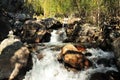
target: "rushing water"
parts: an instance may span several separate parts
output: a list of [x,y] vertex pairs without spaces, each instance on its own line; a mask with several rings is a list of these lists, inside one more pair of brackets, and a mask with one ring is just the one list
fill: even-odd
[[[114,65],[111,65],[111,67],[105,67],[102,65],[98,65],[94,60],[95,67],[90,68],[86,70],[84,70],[77,72],[69,71],[65,68],[63,64],[59,63],[57,59],[57,56],[60,52],[60,50],[57,51],[52,49],[56,47],[57,46],[53,46],[51,47],[47,47],[47,48],[40,51],[40,53],[44,55],[44,56],[45,57],[40,60],[37,59],[36,55],[33,55],[33,64],[34,62],[33,66],[32,70],[31,70],[28,72],[27,73],[24,80],[80,80],[78,79],[83,80],[89,80],[90,74],[97,72],[102,72],[100,71],[104,72],[103,71],[105,72],[109,70],[113,70],[117,71]],[[96,49],[90,48],[92,49],[87,49],[88,52],[92,53],[92,56],[88,57],[91,61],[92,60],[96,59],[105,58],[110,59],[114,57],[114,55],[113,54],[109,52],[105,52],[100,49]]]
[[[32,71],[31,69],[28,73],[27,71],[25,78],[22,80],[89,80],[91,74],[97,72],[105,72],[109,70],[113,70],[117,71],[116,67],[112,64],[111,63],[110,67],[105,67],[104,65],[100,65],[96,63],[97,61],[98,60],[102,58],[108,59],[112,59],[114,56],[112,52],[105,52],[100,49],[88,48],[89,49],[85,49],[93,55],[91,56],[86,57],[91,60],[93,63],[94,67],[92,67],[86,70],[82,70],[77,72],[69,71],[64,67],[64,65],[57,60],[57,57],[61,50],[61,46],[63,46],[66,44],[61,43],[59,39],[61,37],[58,33],[57,35],[57,30],[53,30],[50,43],[45,44],[45,46],[39,46],[38,49],[40,50],[39,53],[40,55],[41,53],[44,57],[42,59],[38,60],[37,55],[36,57],[35,53],[32,53],[33,62],[33,66]],[[58,44],[53,44],[56,43]]]
[[59,33],[58,35],[57,30],[53,30],[51,33],[50,43],[51,42],[58,42],[59,40]]
[[53,30],[51,33],[50,43],[59,43],[60,41],[60,43],[67,38],[66,33],[64,27],[62,29],[58,30]]

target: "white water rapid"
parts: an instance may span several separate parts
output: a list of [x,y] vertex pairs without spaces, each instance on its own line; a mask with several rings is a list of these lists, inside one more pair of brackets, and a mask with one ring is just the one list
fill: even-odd
[[38,50],[39,49],[40,50],[39,54],[42,54],[43,56],[43,58],[39,60],[36,55],[37,53],[32,53],[33,64],[33,68],[29,71],[26,74],[24,79],[22,80],[89,80],[89,79],[91,75],[92,74],[96,72],[105,72],[109,70],[112,70],[117,71],[116,67],[114,66],[116,65],[111,64],[110,67],[106,67],[103,65],[97,64],[97,60],[102,59],[102,58],[109,59],[109,60],[113,58],[114,58],[114,56],[112,52],[105,52],[100,49],[96,49],[92,48],[87,49],[87,52],[89,52],[93,55],[92,56],[88,56],[88,60],[89,58],[93,63],[94,67],[90,67],[90,68],[86,70],[82,70],[77,72],[69,71],[64,67],[64,65],[57,60],[57,57],[61,50],[61,47],[65,45],[65,42],[63,45],[62,41],[64,37],[65,38],[66,36],[64,26],[60,31],[58,30],[53,30],[53,32],[51,34],[51,39],[49,43],[44,43],[44,46],[39,46]]
[[54,43],[52,44],[56,43],[60,43],[67,38],[66,35],[65,29],[63,28],[59,30],[53,30],[51,33],[50,43]]
[[[95,59],[98,60],[96,59],[105,58],[110,59],[114,57],[113,53],[109,52],[105,52],[100,49],[96,49],[90,48],[92,49],[87,49],[88,52],[92,53],[92,56],[88,57],[90,60],[94,60],[94,65],[96,65],[96,67],[87,69],[87,70],[78,71],[78,72],[69,71],[65,68],[63,64],[59,63],[57,59],[57,55],[60,53],[60,49],[58,50],[53,50],[56,46],[51,45],[53,46],[51,47],[45,47],[47,48],[42,50],[39,52],[45,56],[40,60],[37,59],[36,55],[33,54],[33,66],[32,70],[31,70],[28,72],[27,73],[24,80],[89,80],[89,78],[92,73],[99,72],[105,72],[109,70],[113,70],[117,71],[116,67],[113,65],[110,66],[112,67],[105,67],[102,65],[100,65],[96,64]],[[42,48],[41,45],[40,47]]]
[[51,33],[50,43],[59,43],[60,41],[60,43],[67,38],[66,32],[65,31],[65,27],[67,27],[66,24],[67,26],[68,18],[64,18],[62,28],[58,30],[53,30]]
[[50,43],[51,41],[51,43],[54,42],[58,42],[59,40],[59,33],[58,35],[57,30],[53,30],[51,33]]

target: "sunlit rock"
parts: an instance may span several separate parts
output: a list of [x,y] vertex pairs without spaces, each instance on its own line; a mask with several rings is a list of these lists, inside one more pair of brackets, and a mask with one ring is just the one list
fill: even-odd
[[12,31],[9,31],[8,38],[5,39],[1,42],[0,47],[0,55],[2,53],[3,49],[7,47],[8,46],[12,45],[16,42],[19,42],[19,44],[16,44],[15,47],[17,47],[18,45],[18,47],[22,45],[22,41],[21,43],[19,39],[15,39],[15,36],[14,36]]
[[63,62],[67,65],[69,65],[74,68],[79,70],[84,69],[86,69],[90,67],[91,66],[91,62],[87,59],[85,57],[81,52],[71,51],[67,51],[65,55],[63,57]]
[[66,31],[67,33],[68,39],[65,41],[70,42],[75,42],[90,43],[95,43],[103,41],[102,34],[101,36],[101,31],[99,27],[92,26],[91,24],[87,24],[86,22],[86,24],[82,24],[82,25],[78,23],[73,24],[75,25],[69,25],[69,26]]
[[[30,55],[30,53],[27,47],[23,46],[23,44],[20,40],[16,39],[13,38],[15,37],[10,37],[6,39],[1,42],[0,47],[0,54],[1,52],[0,59],[0,74],[3,74],[1,75],[0,75],[0,79],[4,79],[9,78],[9,80],[12,80],[16,78],[16,79],[18,80],[17,77],[19,77],[21,74],[21,71],[22,71],[22,75],[25,74],[25,73],[27,69],[26,70],[21,70],[23,69],[26,67],[29,68],[28,65],[28,59]],[[22,80],[21,78],[24,76],[21,76],[20,79],[20,80]]]
[[24,42],[31,43],[39,43],[41,40],[44,34],[46,34],[47,31],[44,29],[46,28],[41,25],[33,21],[32,21],[25,23],[23,26],[23,28],[21,32],[21,38],[23,39],[20,39]]
[[80,48],[78,49],[74,46],[72,44],[69,44],[65,45],[62,49],[60,54],[58,58],[59,62],[61,60],[64,62],[62,63],[66,63],[64,64],[70,67],[72,67],[79,70],[84,69],[85,69],[89,68],[92,64],[85,56],[82,52],[83,51],[81,47],[81,50]]
[[69,50],[78,51],[76,47],[75,49],[75,46],[71,44],[68,44],[63,47],[59,56],[60,59],[62,56],[63,55]]

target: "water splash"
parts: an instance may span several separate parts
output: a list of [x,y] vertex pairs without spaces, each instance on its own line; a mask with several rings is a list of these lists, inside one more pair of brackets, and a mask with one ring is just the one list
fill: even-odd
[[[34,54],[34,59],[33,57],[34,62],[32,70],[28,72],[27,73],[24,80],[80,80],[78,79],[83,80],[89,80],[89,78],[92,73],[104,71],[105,72],[109,70],[113,70],[117,71],[115,67],[106,67],[102,66],[102,67],[98,65],[98,67],[94,68],[90,68],[86,70],[84,70],[77,72],[69,71],[65,69],[64,65],[59,63],[57,60],[57,56],[60,52],[60,50],[58,51],[54,51],[50,49],[52,48],[47,48],[42,51],[41,52],[44,56],[45,57],[40,60],[39,61],[35,55]],[[99,49],[87,49],[87,51],[92,53],[93,56],[89,57],[90,61],[91,60],[94,58],[99,58],[97,59],[104,58],[111,58],[115,56],[113,54],[109,52],[105,52]]]
[[53,32],[51,32],[50,44],[51,43],[63,43],[61,42],[67,38],[66,35],[66,33],[64,28],[57,30],[53,30]]
[[51,35],[50,42],[59,42],[59,33],[58,35],[57,30],[53,30],[53,32],[51,32]]

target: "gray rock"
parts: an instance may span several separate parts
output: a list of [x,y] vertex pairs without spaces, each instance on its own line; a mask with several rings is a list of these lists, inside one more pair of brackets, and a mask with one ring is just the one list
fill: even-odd
[[120,71],[120,37],[119,37],[113,41],[113,45],[115,56],[117,60],[117,64]]
[[0,59],[0,75],[1,73],[0,78],[0,80],[4,79],[9,78],[9,80],[12,80],[17,77],[21,70],[25,67],[26,67],[29,56],[29,52],[30,53],[27,47],[23,46],[23,44],[20,40],[16,39],[13,38],[15,37],[10,37],[6,39],[1,42],[0,47],[0,54],[1,52]]

